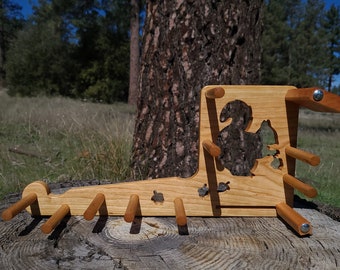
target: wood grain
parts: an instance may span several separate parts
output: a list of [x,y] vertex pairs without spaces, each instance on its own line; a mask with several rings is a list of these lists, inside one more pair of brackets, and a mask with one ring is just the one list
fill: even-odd
[[[340,256],[339,250],[340,236],[340,223],[313,209],[301,208],[294,208],[299,214],[310,217],[313,224],[313,235],[308,237],[299,237],[282,222],[277,218],[238,217],[216,218],[188,217],[187,223],[189,235],[185,236],[178,235],[178,228],[174,217],[143,217],[140,221],[140,228],[138,233],[129,233],[135,224],[127,223],[120,217],[109,217],[105,222],[98,217],[90,221],[84,220],[82,216],[74,216],[67,220],[62,221],[54,233],[48,236],[41,233],[39,228],[46,219],[34,219],[27,212],[23,212],[10,221],[0,221],[0,269],[155,269],[335,269],[339,268]],[[6,207],[14,200],[1,202],[0,207],[1,212]]]

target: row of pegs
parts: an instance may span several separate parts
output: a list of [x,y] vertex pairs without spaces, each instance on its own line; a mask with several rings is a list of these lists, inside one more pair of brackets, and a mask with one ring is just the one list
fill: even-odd
[[[5,210],[2,214],[2,219],[6,221],[10,220],[26,208],[31,205],[37,201],[37,195],[34,193],[30,193],[14,204]],[[70,214],[70,207],[66,204],[62,204],[58,209],[41,227],[41,231],[46,234],[51,233],[66,216]],[[139,196],[133,193],[130,197],[124,216],[124,220],[130,223],[134,221],[135,217],[139,215],[140,209]],[[98,211],[105,201],[105,195],[102,193],[98,193],[89,205],[85,211],[83,215],[85,219],[89,221],[93,219]],[[183,202],[182,198],[175,198],[174,203],[176,222],[178,226],[182,227],[187,225],[187,219]]]

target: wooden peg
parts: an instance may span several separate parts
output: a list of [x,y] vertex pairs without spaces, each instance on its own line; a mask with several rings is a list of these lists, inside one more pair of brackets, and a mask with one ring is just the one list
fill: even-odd
[[225,95],[225,92],[223,88],[221,87],[214,87],[216,88],[212,88],[206,91],[205,96],[206,94],[206,98],[210,99],[221,98]]
[[4,211],[1,216],[3,220],[8,221],[10,220],[27,207],[34,203],[37,199],[37,195],[34,193],[30,193]]
[[63,204],[41,227],[41,231],[46,234],[48,234],[61,222],[64,217],[70,213],[70,209],[68,205],[67,204]]
[[301,236],[309,234],[312,234],[312,228],[310,222],[303,217],[293,209],[285,203],[283,202],[282,202],[278,204],[277,203],[276,208],[277,214],[286,222]]
[[210,155],[214,157],[218,157],[221,153],[221,149],[215,144],[209,140],[204,140],[202,143],[202,144],[204,148]]
[[133,222],[133,221],[135,218],[136,214],[138,210],[139,204],[139,196],[135,194],[132,194],[130,197],[130,199],[124,216],[124,220],[127,222]]
[[187,223],[187,219],[184,207],[183,200],[180,198],[176,198],[174,201],[175,208],[176,222],[179,226],[185,226]]
[[317,190],[313,187],[309,185],[304,183],[298,179],[288,174],[285,174],[283,177],[283,181],[288,184],[292,187],[298,190],[308,197],[311,198],[317,196]]
[[305,151],[289,146],[288,145],[285,149],[286,154],[290,156],[291,157],[298,159],[313,166],[315,166],[319,165],[320,161],[320,157],[311,153]]
[[84,218],[89,221],[93,219],[99,209],[105,200],[105,197],[103,193],[98,193],[92,201],[84,213]]

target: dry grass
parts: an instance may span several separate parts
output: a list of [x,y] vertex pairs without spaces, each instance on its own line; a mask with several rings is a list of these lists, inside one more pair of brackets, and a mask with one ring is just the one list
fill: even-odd
[[40,179],[50,182],[85,179],[101,179],[111,180],[112,182],[131,178],[130,157],[134,119],[134,110],[126,104],[116,104],[112,105],[88,103],[62,98],[10,98],[4,92],[0,92],[0,197],[7,193],[21,190],[27,183]]

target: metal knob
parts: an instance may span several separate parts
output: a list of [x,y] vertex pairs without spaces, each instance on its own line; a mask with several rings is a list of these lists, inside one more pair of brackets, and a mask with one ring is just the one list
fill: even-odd
[[321,101],[323,99],[324,95],[323,91],[319,89],[316,89],[313,94],[313,97],[314,101]]
[[308,233],[310,229],[310,225],[307,223],[303,223],[300,227],[301,232],[304,233]]

